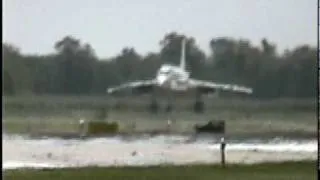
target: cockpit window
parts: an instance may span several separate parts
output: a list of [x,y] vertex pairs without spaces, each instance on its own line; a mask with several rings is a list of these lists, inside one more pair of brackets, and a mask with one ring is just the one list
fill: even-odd
[[165,75],[169,74],[169,71],[167,70],[166,70],[159,71],[159,74],[164,74]]
[[171,72],[171,69],[169,65],[163,65],[160,69],[158,73],[158,74],[167,75]]

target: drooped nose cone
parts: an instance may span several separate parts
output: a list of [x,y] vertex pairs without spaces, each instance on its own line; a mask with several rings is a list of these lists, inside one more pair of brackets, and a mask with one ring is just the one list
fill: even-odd
[[159,85],[163,85],[167,80],[167,76],[162,75],[158,75],[157,77],[157,81]]

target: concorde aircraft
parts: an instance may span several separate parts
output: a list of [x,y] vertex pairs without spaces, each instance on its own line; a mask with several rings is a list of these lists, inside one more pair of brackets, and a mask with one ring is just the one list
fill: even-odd
[[[163,64],[158,70],[156,74],[155,78],[148,80],[142,80],[131,82],[125,83],[118,86],[112,87],[107,89],[107,93],[110,94],[126,89],[133,89],[137,92],[146,93],[153,93],[157,89],[162,89],[173,92],[194,91],[196,92],[196,100],[194,105],[195,109],[203,109],[204,105],[200,98],[201,94],[206,94],[210,92],[214,92],[217,90],[229,91],[250,94],[254,91],[250,88],[233,84],[225,84],[213,82],[194,79],[190,77],[190,72],[186,68],[186,61],[185,54],[186,40],[184,37],[181,44],[182,48],[181,49],[180,64],[179,66],[167,64]],[[172,98],[168,98],[168,104],[167,108],[168,110],[172,109]],[[157,107],[157,103],[155,99],[152,102],[152,107]]]

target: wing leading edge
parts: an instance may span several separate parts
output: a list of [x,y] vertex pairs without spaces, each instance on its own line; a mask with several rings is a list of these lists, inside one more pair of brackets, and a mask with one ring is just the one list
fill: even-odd
[[[189,80],[189,85],[193,88],[197,88],[205,92],[208,92],[218,90],[230,91],[237,92],[241,93],[252,94],[253,91],[252,88],[231,84],[226,84],[218,83],[207,81],[192,79]],[[107,89],[107,93],[110,94],[127,89],[136,89],[141,92],[149,92],[157,84],[155,80],[144,80],[140,81],[136,81],[122,84],[121,85],[110,88]]]
[[154,80],[140,80],[142,81],[137,81],[121,84],[121,85],[110,88],[107,89],[107,93],[109,94],[113,94],[112,93],[127,89],[135,89],[146,90],[150,90],[156,83],[156,81]]
[[242,86],[231,84],[224,84],[212,82],[199,80],[194,79],[190,79],[189,82],[191,87],[192,86],[194,88],[198,88],[203,90],[206,91],[214,91],[219,89],[220,90],[237,92],[242,93],[252,94],[253,91],[252,88],[250,88]]

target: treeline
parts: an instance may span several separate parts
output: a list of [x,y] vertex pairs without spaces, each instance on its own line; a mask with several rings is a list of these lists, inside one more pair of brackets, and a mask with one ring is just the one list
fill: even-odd
[[55,53],[46,55],[30,55],[20,53],[18,48],[9,44],[3,44],[3,61],[4,65],[3,80],[3,91],[5,95],[24,95],[28,94],[43,95],[47,94],[54,95],[91,95],[105,94],[107,87],[134,80],[153,78],[161,63],[179,64],[182,37],[187,37],[186,55],[187,67],[191,72],[191,77],[212,81],[228,83],[236,83],[254,88],[253,98],[282,98],[291,97],[308,98],[316,97],[317,66],[316,48],[308,45],[302,45],[282,53],[277,53],[276,45],[263,38],[259,46],[252,45],[249,40],[224,37],[214,38],[209,41],[211,52],[208,56],[197,46],[195,38],[172,32],[165,35],[160,42],[160,52],[150,53],[144,56],[138,54],[133,47],[125,47],[117,56],[103,59],[96,56],[93,47],[72,36],[65,37],[54,44]]

